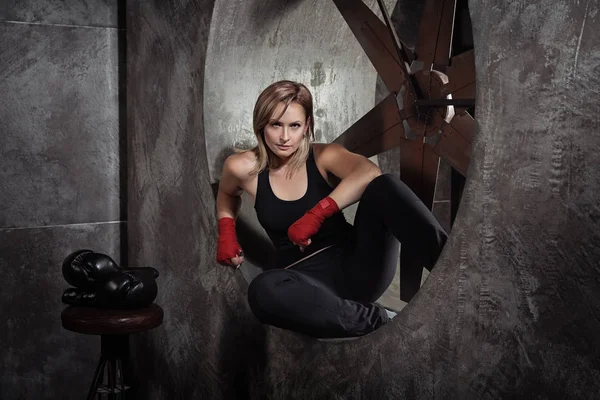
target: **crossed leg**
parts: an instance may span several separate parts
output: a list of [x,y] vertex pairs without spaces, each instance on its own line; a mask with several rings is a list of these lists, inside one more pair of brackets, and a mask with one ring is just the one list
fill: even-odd
[[304,261],[296,268],[263,272],[251,282],[248,292],[248,301],[255,316],[263,323],[321,338],[362,336],[390,321],[384,308],[373,303],[382,295],[393,279],[398,258],[399,240],[403,245],[417,248],[425,266],[431,267],[437,259],[448,236],[428,209],[408,187],[397,178],[386,174],[378,177],[369,184],[362,196],[355,219],[352,236],[342,245],[333,247]]
[[414,248],[423,265],[430,269],[437,260],[447,239],[447,234],[429,210],[406,184],[391,174],[384,174],[374,179],[366,188],[361,198],[354,221],[353,235],[347,243],[344,255],[343,274],[345,278],[343,296],[362,302],[372,302],[377,300],[389,286],[395,274],[398,258],[399,242],[405,247]]

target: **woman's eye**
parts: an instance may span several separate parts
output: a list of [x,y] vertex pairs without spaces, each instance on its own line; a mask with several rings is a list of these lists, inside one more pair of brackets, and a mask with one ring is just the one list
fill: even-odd
[[[272,125],[270,126],[277,127],[281,126],[281,123],[278,122],[274,122],[270,124]],[[290,125],[290,126],[294,128],[298,128],[302,125],[295,123]]]

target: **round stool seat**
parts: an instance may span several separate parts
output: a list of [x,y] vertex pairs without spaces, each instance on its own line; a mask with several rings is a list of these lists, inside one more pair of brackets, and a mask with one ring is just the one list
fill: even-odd
[[99,335],[118,335],[143,332],[156,327],[162,323],[164,314],[162,308],[156,304],[152,304],[146,308],[134,309],[107,309],[84,307],[69,306],[64,309],[61,314],[62,325],[65,329],[79,333]]

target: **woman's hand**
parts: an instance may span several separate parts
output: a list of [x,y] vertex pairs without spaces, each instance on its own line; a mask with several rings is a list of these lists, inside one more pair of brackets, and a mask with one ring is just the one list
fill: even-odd
[[237,240],[235,228],[235,219],[226,217],[219,219],[218,223],[219,235],[217,243],[217,254],[216,258],[218,263],[222,265],[234,266],[238,267],[244,262],[243,251]]
[[250,152],[235,154],[228,157],[225,161],[221,178],[219,182],[219,187],[216,200],[219,234],[217,246],[217,262],[222,265],[234,266],[239,267],[244,261],[242,249],[237,240],[235,228],[235,219],[239,211],[241,204],[241,196],[250,178],[250,172],[254,165],[254,155]]
[[303,216],[291,225],[288,230],[288,236],[291,242],[300,246],[300,250],[302,250],[311,243],[310,238],[318,232],[324,220],[339,211],[339,209],[335,201],[329,197],[326,197],[310,210],[306,212]]
[[[297,243],[292,242],[294,243],[292,244],[299,246],[300,251],[304,252],[303,251],[305,250],[306,246],[303,246]],[[312,242],[310,238],[307,241],[307,246],[311,244],[311,242]]]
[[288,228],[288,237],[292,243],[299,246],[302,251],[311,243],[310,238],[316,234],[322,225],[322,220],[309,211]]
[[240,255],[232,258],[230,260],[230,264],[227,265],[235,266],[236,268],[240,268],[239,267],[244,261],[243,253],[241,252],[240,251]]

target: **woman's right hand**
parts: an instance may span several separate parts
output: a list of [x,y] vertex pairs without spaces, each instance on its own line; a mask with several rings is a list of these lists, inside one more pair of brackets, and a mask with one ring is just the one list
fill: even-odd
[[235,221],[233,218],[225,217],[218,220],[219,235],[217,245],[217,254],[216,259],[219,264],[238,267],[244,262],[243,251],[237,240],[235,228]]
[[237,268],[244,262],[244,258],[242,253],[241,255],[230,259],[230,263],[229,264],[225,264],[228,265],[234,266]]

